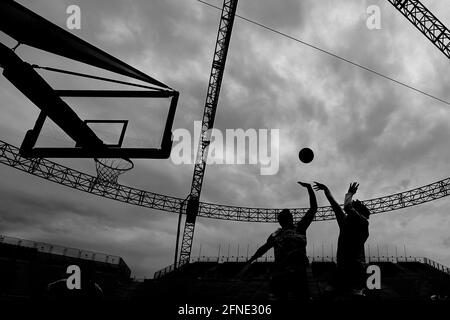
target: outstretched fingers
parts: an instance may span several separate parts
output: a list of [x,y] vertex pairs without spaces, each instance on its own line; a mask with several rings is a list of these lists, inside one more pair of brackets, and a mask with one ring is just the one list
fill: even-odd
[[354,182],[350,184],[349,188],[349,192],[354,194],[355,193],[357,192],[359,185],[359,183],[355,182]]
[[297,183],[306,188],[310,187],[312,186],[308,183],[303,182],[299,181]]
[[315,191],[324,190],[327,188],[326,185],[323,184],[318,182],[314,182],[314,189]]

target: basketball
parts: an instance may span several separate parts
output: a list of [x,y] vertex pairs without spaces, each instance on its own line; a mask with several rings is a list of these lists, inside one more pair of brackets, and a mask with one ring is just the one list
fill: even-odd
[[305,163],[309,163],[314,159],[314,155],[313,151],[309,148],[302,148],[299,152],[299,158],[301,162]]

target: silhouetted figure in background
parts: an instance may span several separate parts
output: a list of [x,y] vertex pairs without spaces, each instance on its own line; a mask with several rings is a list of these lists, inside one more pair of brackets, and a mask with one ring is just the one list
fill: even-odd
[[333,197],[327,186],[321,183],[315,182],[314,190],[323,190],[335,214],[340,231],[338,240],[337,257],[337,264],[339,280],[338,284],[341,290],[351,290],[351,293],[357,295],[363,295],[363,290],[366,286],[366,269],[364,245],[369,235],[369,221],[370,212],[366,206],[358,200],[352,202],[352,197],[357,191],[359,184],[355,182],[350,184],[349,190],[345,196],[344,211],[342,209]]
[[287,300],[289,293],[293,294],[296,299],[309,300],[309,294],[307,278],[307,268],[309,264],[306,252],[307,239],[306,236],[306,231],[313,220],[317,209],[317,203],[313,188],[309,183],[297,182],[308,190],[310,201],[310,208],[301,220],[295,226],[291,212],[287,209],[282,210],[278,215],[277,219],[282,227],[270,235],[266,243],[258,249],[248,262],[247,266],[254,261],[265,254],[269,249],[274,248],[275,261],[271,284],[271,288],[276,297],[283,301]]

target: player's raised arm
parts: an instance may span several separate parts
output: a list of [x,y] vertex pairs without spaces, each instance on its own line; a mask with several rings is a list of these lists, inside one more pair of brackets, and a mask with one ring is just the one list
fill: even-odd
[[[352,199],[354,195],[357,192],[359,185],[357,182],[354,182],[350,184],[348,191],[345,196],[344,206],[344,210],[347,215],[359,218],[360,219],[367,219],[363,216],[354,208]],[[359,201],[355,201],[358,206],[360,203]]]
[[335,214],[337,222],[338,222],[339,226],[341,226],[346,218],[345,214],[342,209],[334,198],[331,192],[327,186],[321,183],[315,181],[314,185],[314,189],[317,191],[322,190],[327,198]]
[[306,230],[312,222],[313,221],[318,208],[317,203],[316,197],[312,186],[311,185],[311,184],[298,181],[298,184],[306,188],[308,191],[310,202],[310,207],[304,216],[299,222],[297,226],[297,228],[301,229],[306,232]]

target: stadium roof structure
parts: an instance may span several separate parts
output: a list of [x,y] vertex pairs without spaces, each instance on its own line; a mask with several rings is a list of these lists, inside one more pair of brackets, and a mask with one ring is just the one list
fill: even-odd
[[[97,183],[97,177],[78,171],[49,160],[41,158],[33,159],[21,156],[17,147],[0,140],[0,162],[11,167],[62,185],[102,197],[138,206],[174,213],[179,213],[185,203],[185,199],[135,188],[119,184],[107,184]],[[364,201],[373,214],[388,212],[413,206],[436,200],[450,195],[450,177],[439,181],[400,193],[385,196]],[[199,203],[199,216],[208,218],[237,221],[243,221],[273,223],[277,221],[276,217],[281,208],[264,208],[231,206],[204,202]],[[333,220],[335,216],[330,206],[319,207],[315,219],[316,221]],[[306,214],[307,208],[290,208],[296,220]]]

